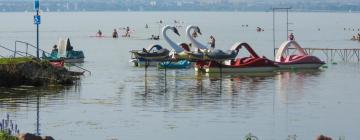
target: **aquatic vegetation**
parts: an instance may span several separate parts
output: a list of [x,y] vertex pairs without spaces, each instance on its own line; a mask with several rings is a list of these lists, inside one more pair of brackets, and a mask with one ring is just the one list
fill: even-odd
[[19,132],[20,132],[16,123],[12,120],[10,120],[10,118],[8,114],[7,113],[7,117],[0,122],[0,140],[17,140],[17,138],[15,136],[19,134]]

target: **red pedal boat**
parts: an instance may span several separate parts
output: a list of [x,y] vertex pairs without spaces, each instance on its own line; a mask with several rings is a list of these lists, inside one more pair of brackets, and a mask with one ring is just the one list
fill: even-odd
[[[279,66],[282,69],[317,69],[323,65],[325,64],[325,63],[315,56],[312,56],[306,53],[302,47],[295,41],[285,41],[279,48],[276,54],[275,60],[275,64]],[[295,49],[295,53],[291,55],[286,55],[286,52],[289,52],[289,49]]]
[[274,64],[274,62],[270,60],[263,56],[264,57],[259,57],[255,51],[246,43],[239,43],[234,46],[238,50],[240,50],[243,46],[248,51],[250,55],[249,57],[237,58],[233,60],[230,60],[224,63],[220,61],[211,61],[206,64],[200,65],[196,65],[197,69],[202,69],[206,71],[204,72],[211,73],[216,73],[220,72],[225,73],[243,73],[264,72],[270,72],[274,71],[279,67]]

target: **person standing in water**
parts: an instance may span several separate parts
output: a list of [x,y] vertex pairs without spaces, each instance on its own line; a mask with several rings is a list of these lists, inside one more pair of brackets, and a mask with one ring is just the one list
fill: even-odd
[[291,41],[295,40],[294,34],[292,33],[290,33],[289,38],[290,42]]
[[215,39],[213,35],[212,36],[211,34],[210,39],[208,43],[210,44],[211,49],[215,49]]
[[96,35],[98,37],[102,37],[102,31],[99,29]]
[[114,38],[118,38],[118,34],[116,29],[114,29],[112,36]]
[[130,29],[128,25],[126,28],[125,38],[126,37],[130,37]]

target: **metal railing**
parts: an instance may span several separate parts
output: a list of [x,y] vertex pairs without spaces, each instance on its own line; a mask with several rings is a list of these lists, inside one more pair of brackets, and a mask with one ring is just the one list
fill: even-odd
[[[10,55],[10,57],[14,57],[17,55],[15,54],[21,55],[19,56],[26,57],[20,53],[10,49],[1,45],[0,44],[0,48],[4,49],[14,54],[13,56]],[[0,56],[3,57],[5,58],[5,56]]]
[[[35,57],[35,55],[30,54],[29,51],[29,47],[36,49],[37,49],[36,46],[33,45],[27,42],[21,41],[17,41],[19,40],[15,41],[14,52],[15,50],[14,55],[14,57],[16,57],[16,53],[21,53],[26,55],[24,56],[28,56]],[[25,52],[19,51],[18,48],[18,44],[25,44],[26,48]],[[44,50],[40,49],[38,50],[41,51],[47,55],[51,54],[50,53]]]
[[[21,54],[25,54],[26,57],[27,56],[35,57],[35,56],[29,53],[29,47],[32,48],[37,49],[37,47],[27,42],[21,41],[17,41],[19,40],[15,41],[15,51],[12,52],[14,52],[14,56],[15,58],[16,54],[20,54],[19,55],[24,56],[24,55],[21,55]],[[74,67],[78,68],[87,72],[91,75],[91,71],[84,68],[71,63],[66,63],[69,65],[71,66],[69,67]],[[18,50],[18,44],[25,44],[26,48],[25,52],[19,51]],[[45,55],[50,55],[50,53],[46,51],[39,48],[39,52],[40,50],[41,52],[47,54]]]

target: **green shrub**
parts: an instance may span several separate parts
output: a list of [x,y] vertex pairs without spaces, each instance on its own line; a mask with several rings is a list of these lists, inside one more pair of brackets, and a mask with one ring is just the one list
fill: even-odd
[[0,132],[0,140],[19,140],[14,136],[12,136],[4,132]]

